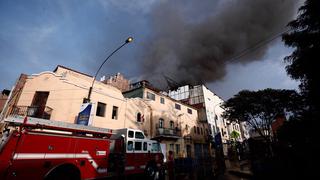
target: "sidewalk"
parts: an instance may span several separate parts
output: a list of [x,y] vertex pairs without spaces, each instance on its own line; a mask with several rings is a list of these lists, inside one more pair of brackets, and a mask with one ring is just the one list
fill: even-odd
[[251,171],[251,165],[249,160],[245,160],[238,162],[240,161],[230,161],[227,159],[226,161],[225,159],[226,167],[226,171],[231,174],[242,178],[249,179],[253,177],[253,175]]

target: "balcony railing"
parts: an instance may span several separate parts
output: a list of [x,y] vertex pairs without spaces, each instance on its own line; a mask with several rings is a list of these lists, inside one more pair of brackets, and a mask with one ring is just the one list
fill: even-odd
[[159,126],[159,124],[156,124],[156,136],[160,136],[173,137],[181,137],[181,130],[178,128],[177,127],[173,128],[167,128]]
[[47,106],[14,106],[10,114],[11,115],[15,115],[26,116],[33,117],[37,118],[50,119],[53,109]]

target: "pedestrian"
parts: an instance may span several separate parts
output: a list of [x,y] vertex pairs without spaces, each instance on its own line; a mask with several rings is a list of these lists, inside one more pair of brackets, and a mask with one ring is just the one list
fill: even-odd
[[169,176],[169,180],[173,180],[174,178],[174,158],[173,151],[170,150],[168,155],[168,159],[167,166]]

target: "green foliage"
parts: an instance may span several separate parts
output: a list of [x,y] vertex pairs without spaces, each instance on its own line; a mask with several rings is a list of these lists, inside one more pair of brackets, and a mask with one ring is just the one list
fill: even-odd
[[230,138],[233,138],[231,139],[237,140],[240,136],[240,134],[236,131],[232,131],[230,134]]
[[319,112],[320,102],[320,97],[318,94],[320,91],[320,73],[319,69],[320,47],[320,0],[306,0],[304,5],[299,8],[299,13],[298,18],[288,23],[289,31],[283,35],[282,39],[287,46],[294,48],[293,53],[285,58],[285,60],[288,64],[286,68],[288,74],[294,79],[301,81],[300,87],[302,92],[305,96],[309,107],[313,111]]
[[304,99],[305,107],[299,118],[284,124],[280,129],[278,133],[279,140],[283,146],[283,152],[281,161],[289,160],[293,159],[293,161],[288,163],[292,169],[288,170],[291,172],[303,172],[303,178],[299,179],[308,179],[308,177],[319,177],[318,172],[318,166],[314,166],[319,162],[319,153],[320,149],[318,145],[319,130],[318,122],[320,118],[320,70],[319,72],[320,58],[320,0],[306,0],[303,6],[299,10],[297,18],[288,24],[289,31],[282,36],[282,38],[285,44],[294,49],[293,53],[285,58],[285,60],[288,64],[286,68],[287,72],[292,78],[301,81],[300,88]]
[[263,137],[267,140],[270,133],[270,128],[272,123],[275,119],[275,116],[281,114],[281,115],[292,116],[299,113],[296,112],[300,111],[301,101],[301,97],[296,91],[292,90],[286,90],[264,89],[265,90],[253,91],[249,91],[247,90],[241,91],[232,98],[227,101],[223,105],[226,110],[224,114],[224,117],[232,121],[243,121],[248,123],[253,128]]

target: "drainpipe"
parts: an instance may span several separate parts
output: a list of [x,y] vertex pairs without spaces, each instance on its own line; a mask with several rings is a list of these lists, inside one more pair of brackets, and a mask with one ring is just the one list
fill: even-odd
[[148,108],[150,112],[150,140],[153,135],[153,112],[151,106],[146,102],[145,102],[144,98],[143,101],[146,105]]

